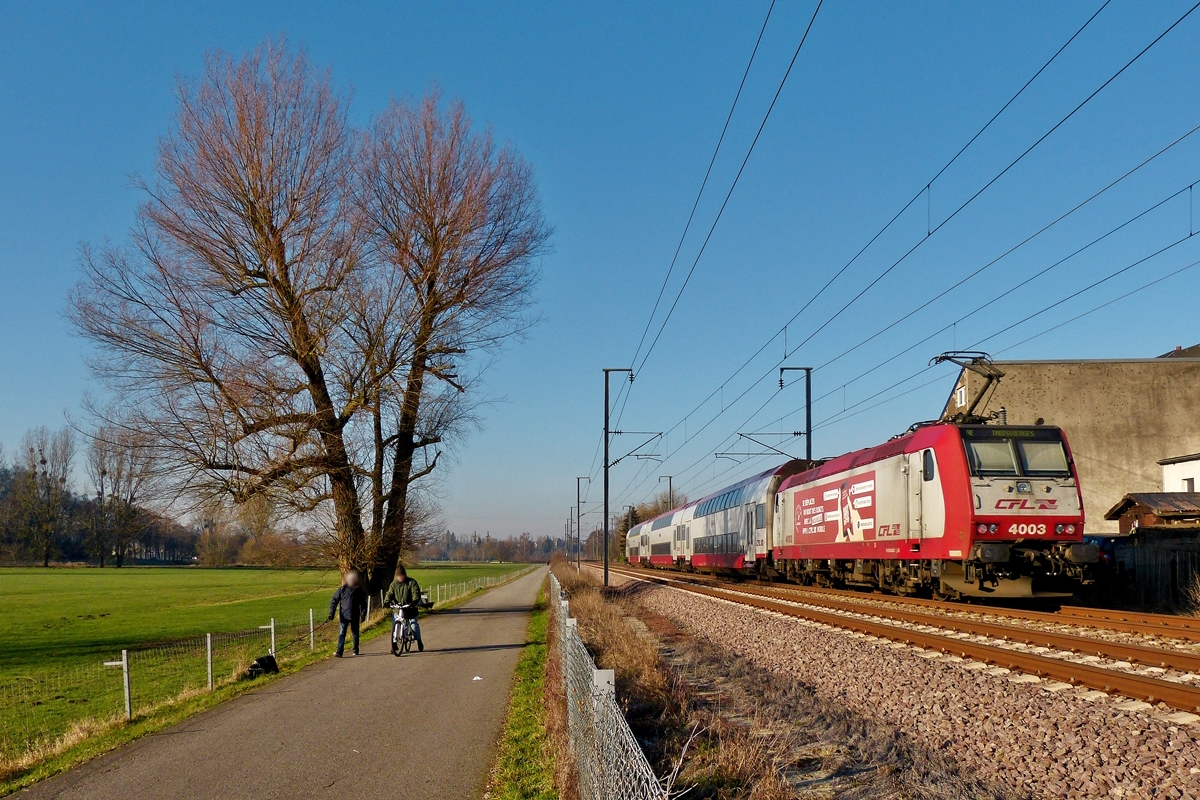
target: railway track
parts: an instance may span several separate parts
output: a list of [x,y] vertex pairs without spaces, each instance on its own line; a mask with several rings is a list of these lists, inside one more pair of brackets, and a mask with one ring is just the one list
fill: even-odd
[[[1129,612],[1064,605],[1057,613],[1001,606],[960,603],[825,587],[767,584],[777,591],[813,598],[826,597],[843,598],[853,602],[921,609],[953,614],[974,614],[1008,618],[1019,621],[1056,625],[1063,625],[1157,637],[1166,637],[1200,644],[1200,618],[1163,614]],[[686,580],[707,582],[713,585],[734,586],[747,590],[757,584],[686,572]],[[641,575],[663,575],[664,571],[621,566],[622,570]]]
[[[1128,665],[1133,661],[1159,669],[1200,670],[1200,655],[1176,650],[1130,645],[1093,638],[969,620],[907,608],[864,607],[833,596],[825,598],[798,598],[783,590],[741,585],[710,585],[649,570],[616,568],[618,574],[726,601],[733,602],[954,656],[1061,682],[1057,689],[1080,686],[1149,703],[1162,703],[1184,712],[1200,712],[1200,688],[1176,681],[1046,655],[1052,648],[1066,654],[1084,654]],[[1012,642],[1045,650],[1037,652],[1011,648]],[[1006,647],[977,639],[984,637],[1010,644]]]

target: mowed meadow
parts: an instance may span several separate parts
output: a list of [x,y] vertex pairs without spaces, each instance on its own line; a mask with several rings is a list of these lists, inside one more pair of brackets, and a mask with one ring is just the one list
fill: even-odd
[[[278,626],[307,624],[309,609],[314,609],[318,623],[324,620],[331,595],[340,581],[334,570],[294,569],[164,567],[126,567],[120,568],[0,568],[0,654],[0,676],[30,668],[38,670],[83,660],[102,661],[120,657],[120,650],[215,633],[228,633],[257,628],[275,618]],[[508,574],[524,567],[517,563],[415,567],[409,572],[424,589],[440,584]]]

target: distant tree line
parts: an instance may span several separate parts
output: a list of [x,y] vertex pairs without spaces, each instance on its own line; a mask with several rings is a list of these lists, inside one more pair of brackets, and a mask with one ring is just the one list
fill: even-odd
[[569,544],[561,537],[555,538],[545,535],[536,538],[527,533],[522,533],[517,538],[505,539],[492,538],[489,533],[482,537],[475,534],[461,538],[451,531],[429,536],[419,552],[420,561],[451,561],[474,562],[504,561],[511,562],[548,562],[554,553],[567,553]]
[[0,447],[0,563],[48,565],[52,562],[82,562],[119,567],[127,563],[191,563],[196,553],[198,533],[139,504],[137,492],[147,475],[133,444],[92,440],[86,452],[87,472],[96,479],[89,492],[73,485],[73,471],[77,457],[78,437],[69,427],[54,431],[41,427],[27,431],[10,460]]
[[[610,518],[609,541],[609,556],[611,561],[624,559],[628,532],[633,526],[652,519],[670,510],[688,504],[688,498],[680,492],[675,492],[673,497],[664,492],[659,494],[650,501],[631,506],[626,506],[622,512],[612,514]],[[582,548],[583,558],[601,559],[604,551],[602,529],[598,527],[584,535]]]
[[[134,433],[106,426],[82,435],[68,427],[53,431],[41,426],[26,433],[10,459],[0,446],[0,564],[88,563],[102,567],[121,567],[127,564],[169,564],[295,566],[332,563],[298,531],[282,525],[276,508],[263,496],[234,507],[215,505],[202,509],[188,526],[152,509],[143,500],[154,483],[156,469],[149,449]],[[81,448],[86,486],[76,486],[73,475]]]

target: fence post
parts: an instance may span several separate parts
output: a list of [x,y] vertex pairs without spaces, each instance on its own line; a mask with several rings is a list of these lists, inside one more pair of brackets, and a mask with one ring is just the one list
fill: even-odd
[[206,637],[207,663],[207,680],[208,690],[211,691],[214,689],[212,652],[212,634],[207,632]]
[[610,773],[612,766],[608,763],[609,759],[604,752],[608,737],[607,724],[610,701],[615,703],[615,680],[614,669],[593,669],[592,709],[595,734],[593,741],[596,749],[594,765],[598,788],[612,785]]
[[122,652],[121,660],[104,662],[104,666],[120,666],[122,669],[122,679],[124,695],[124,701],[125,715],[127,720],[132,720],[132,711],[129,668],[128,650],[123,648]]
[[312,608],[310,608],[309,618],[310,624],[310,652],[315,651],[315,635],[314,616],[314,612]]
[[[563,634],[564,641],[570,640],[573,636],[577,636],[577,620],[573,618],[566,618]],[[568,657],[567,648],[562,648],[564,674],[566,674]]]
[[132,720],[131,687],[128,650],[123,648],[122,655],[123,683],[126,715],[127,719]]
[[369,623],[371,614],[371,604],[372,598],[368,595],[367,600],[366,622]]
[[269,653],[273,656],[275,655],[275,619],[272,618],[269,625],[259,626],[259,629],[269,629],[270,631],[271,644]]

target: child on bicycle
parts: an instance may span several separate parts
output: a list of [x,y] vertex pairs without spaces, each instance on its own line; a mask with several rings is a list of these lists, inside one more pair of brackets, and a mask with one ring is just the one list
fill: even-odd
[[384,599],[384,605],[412,606],[411,617],[405,615],[417,641],[418,651],[423,651],[424,647],[416,615],[418,605],[421,599],[421,590],[416,580],[408,576],[403,565],[397,565],[395,579],[390,585]]

